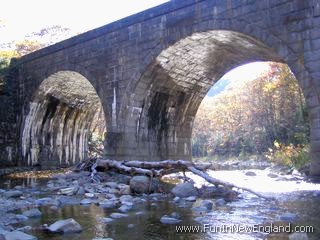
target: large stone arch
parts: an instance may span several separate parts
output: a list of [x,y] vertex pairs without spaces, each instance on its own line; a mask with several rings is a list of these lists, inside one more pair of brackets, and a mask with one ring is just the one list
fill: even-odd
[[126,108],[121,112],[126,135],[123,139],[127,147],[124,151],[129,151],[123,155],[148,160],[171,159],[191,159],[191,137],[193,121],[198,108],[203,98],[212,85],[231,69],[243,64],[256,61],[272,61],[283,62],[284,60],[273,50],[254,38],[238,32],[222,30],[214,30],[195,33],[178,41],[161,52],[147,68],[136,83],[134,87],[130,89],[131,93],[126,101]]
[[65,166],[69,166],[87,158],[88,150],[88,140],[93,120],[96,114],[101,114],[104,118],[104,111],[99,97],[95,89],[86,77],[77,72],[64,70],[49,74],[40,84],[28,103],[27,109],[23,121],[21,137],[21,148],[23,164],[31,166],[38,165],[48,167]]

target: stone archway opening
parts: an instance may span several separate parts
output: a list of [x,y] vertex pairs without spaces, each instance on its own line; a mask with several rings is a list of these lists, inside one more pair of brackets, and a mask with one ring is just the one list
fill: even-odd
[[43,81],[34,95],[32,100],[29,104],[29,110],[26,116],[25,115],[21,142],[22,150],[22,155],[26,165],[33,166],[40,166],[44,168],[55,167],[64,167],[72,165],[86,159],[94,151],[102,153],[104,137],[106,130],[106,122],[103,108],[99,97],[96,91],[89,81],[82,75],[73,71],[60,71],[51,75]]
[[[242,33],[223,30],[210,31],[195,33],[190,36],[178,41],[161,52],[153,62],[148,67],[140,78],[130,89],[134,89],[127,100],[126,109],[122,111],[124,120],[123,125],[127,127],[126,133],[122,137],[119,149],[122,149],[122,159],[132,155],[135,159],[150,160],[173,159],[186,159],[191,160],[191,142],[192,130],[195,116],[202,100],[211,87],[215,83],[226,73],[236,67],[247,63],[259,61],[269,61],[283,63],[284,61],[274,50],[256,39]],[[129,147],[125,150],[121,143]]]
[[299,85],[297,80],[287,64],[274,62],[253,62],[235,68],[228,72],[216,83],[210,89],[198,109],[193,126],[192,145],[193,158],[203,158],[224,160],[229,159],[257,159],[261,160],[267,158],[280,164],[289,165],[298,168],[305,166],[309,158],[310,129],[306,101],[302,90]]

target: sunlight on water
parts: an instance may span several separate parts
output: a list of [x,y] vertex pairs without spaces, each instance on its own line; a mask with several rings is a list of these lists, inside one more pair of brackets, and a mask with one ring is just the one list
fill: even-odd
[[[280,175],[276,176],[273,172],[266,170],[250,170],[250,172],[254,172],[257,176],[245,176],[246,170],[234,170],[232,171],[207,171],[211,176],[220,180],[232,183],[240,187],[246,187],[251,189],[257,192],[266,193],[286,193],[300,191],[320,191],[320,184],[311,183],[306,181],[301,178],[303,177],[288,175]],[[202,185],[207,183],[202,178],[191,173],[187,173],[187,176],[195,181],[196,186],[200,187]],[[271,177],[267,175],[273,176]]]

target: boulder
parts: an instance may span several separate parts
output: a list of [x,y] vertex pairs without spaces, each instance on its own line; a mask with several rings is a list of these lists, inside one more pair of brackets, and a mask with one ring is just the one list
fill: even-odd
[[150,178],[146,176],[135,176],[131,178],[130,183],[130,187],[131,191],[138,194],[149,193],[150,187]]
[[110,216],[111,218],[116,219],[121,218],[128,217],[128,214],[120,213],[111,213]]
[[213,204],[214,203],[210,200],[202,200],[200,206],[208,210],[212,210]]
[[19,190],[11,190],[3,193],[4,197],[9,198],[15,198],[19,197],[23,195],[23,192]]
[[25,233],[20,231],[14,231],[10,232],[9,231],[6,235],[5,233],[5,240],[37,240],[37,238],[36,237]]
[[101,200],[103,201],[99,202],[99,206],[101,206],[103,208],[115,208],[117,206],[117,202],[113,200],[109,200],[105,199],[106,200]]
[[22,214],[27,217],[32,218],[36,218],[41,216],[42,214],[40,210],[36,208],[32,209],[31,209],[23,212]]
[[198,196],[198,192],[197,190],[192,183],[188,182],[184,182],[186,183],[179,184],[174,187],[171,191],[174,195],[180,197],[180,198],[184,198],[192,196]]
[[177,224],[181,222],[181,220],[170,216],[165,215],[161,217],[160,222],[164,224]]
[[82,229],[81,225],[72,218],[68,218],[70,219],[61,220],[57,221],[49,226],[48,229],[50,232],[55,233],[77,233],[82,231]]

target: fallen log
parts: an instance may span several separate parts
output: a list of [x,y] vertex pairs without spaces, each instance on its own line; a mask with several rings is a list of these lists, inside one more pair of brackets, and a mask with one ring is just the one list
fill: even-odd
[[248,188],[240,186],[224,181],[214,178],[207,174],[205,170],[212,165],[210,164],[197,164],[197,165],[190,161],[180,160],[168,160],[155,162],[133,161],[121,161],[105,159],[95,159],[95,161],[88,161],[84,164],[80,164],[79,166],[91,167],[92,172],[96,172],[96,168],[102,168],[106,170],[114,170],[125,173],[131,175],[137,175],[135,174],[151,176],[151,178],[156,177],[160,178],[161,177],[168,174],[173,173],[189,171],[203,178],[208,182],[217,186],[221,185],[227,188],[237,188],[251,193],[259,197],[266,199],[273,199],[263,195]]

